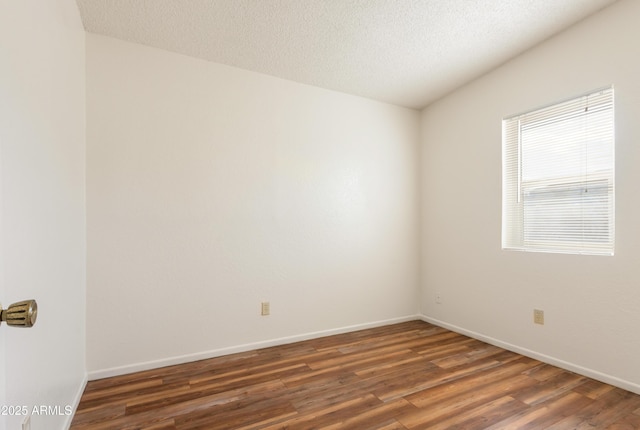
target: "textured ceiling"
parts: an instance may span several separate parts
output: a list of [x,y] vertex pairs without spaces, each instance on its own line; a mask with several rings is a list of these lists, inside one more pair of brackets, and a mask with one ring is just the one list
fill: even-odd
[[92,32],[316,86],[336,90],[413,108],[420,108],[616,0],[77,0],[86,30]]

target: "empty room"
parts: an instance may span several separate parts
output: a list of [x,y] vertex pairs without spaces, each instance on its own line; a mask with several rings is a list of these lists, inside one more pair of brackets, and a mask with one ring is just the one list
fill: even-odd
[[640,429],[640,74],[640,1],[631,0],[0,0],[0,430],[164,429]]

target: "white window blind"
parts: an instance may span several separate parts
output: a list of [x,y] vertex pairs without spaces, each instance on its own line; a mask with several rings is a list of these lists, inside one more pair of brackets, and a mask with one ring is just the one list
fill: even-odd
[[614,211],[614,113],[613,88],[609,87],[566,101],[519,115],[503,119],[503,223],[502,248],[531,251],[613,255],[615,234]]

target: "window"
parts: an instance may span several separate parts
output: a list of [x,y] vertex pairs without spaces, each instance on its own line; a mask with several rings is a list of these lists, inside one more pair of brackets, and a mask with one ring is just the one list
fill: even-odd
[[522,114],[503,119],[503,220],[502,249],[565,253],[614,255],[614,115],[613,88],[609,87],[566,101]]

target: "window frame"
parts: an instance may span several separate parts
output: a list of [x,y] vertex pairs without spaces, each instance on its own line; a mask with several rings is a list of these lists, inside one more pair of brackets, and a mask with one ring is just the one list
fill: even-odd
[[[502,119],[502,249],[535,252],[599,255],[614,255],[615,249],[615,97],[613,84]],[[582,120],[586,122],[600,118],[598,114],[607,119],[597,131],[603,133],[601,140],[589,138],[602,136],[585,132],[583,140],[574,139],[572,145],[585,151],[584,173],[554,177],[550,172],[536,187],[536,180],[524,180],[523,146],[523,127],[540,128],[542,137],[554,124]],[[527,204],[540,212],[532,198],[527,199],[527,193],[537,189],[539,199],[545,191],[549,197],[538,201],[548,206],[552,215],[547,217],[550,221],[544,221],[545,216],[541,211],[537,218],[525,213]],[[568,144],[561,140],[556,141],[538,137],[526,142],[527,148],[540,148],[541,153],[553,151],[552,144]],[[597,163],[587,158],[591,154],[599,155],[598,151],[606,153],[606,163],[593,167]],[[589,189],[599,190],[604,182],[607,194],[586,195]],[[539,169],[544,163],[537,160],[527,165],[543,172],[554,169]],[[576,211],[572,205],[580,203],[580,217],[572,215]],[[569,202],[563,201],[562,193],[574,194]],[[581,158],[572,153],[575,157],[566,159],[568,164]],[[583,187],[585,196],[575,196]],[[527,221],[527,215],[534,217]],[[557,232],[559,239],[553,237]],[[607,220],[604,225],[601,219]],[[529,153],[536,153],[528,149]]]

